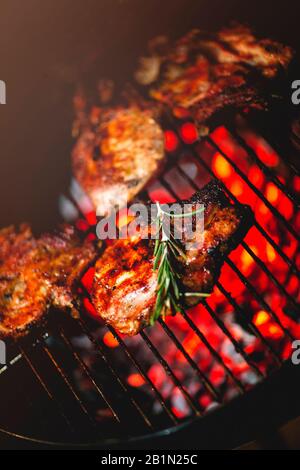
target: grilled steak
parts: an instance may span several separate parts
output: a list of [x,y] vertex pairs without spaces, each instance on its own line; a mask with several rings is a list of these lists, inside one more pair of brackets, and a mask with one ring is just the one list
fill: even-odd
[[[252,33],[250,28],[240,25],[223,29],[216,35],[220,45],[216,58],[218,62],[242,62],[258,69],[267,77],[272,77],[276,76],[280,69],[286,69],[291,61],[293,53],[291,48],[271,39],[257,39]],[[223,49],[229,49],[230,53],[224,58],[221,53],[222,42],[224,45]]]
[[[123,240],[115,240],[105,251],[102,257],[97,261],[92,292],[93,303],[99,316],[123,334],[135,335],[144,327],[148,325],[156,302],[157,282],[157,272],[153,268],[154,259],[153,252],[153,241],[139,237]],[[217,182],[211,182],[206,187],[195,194],[190,200],[184,202],[204,204],[205,208],[205,226],[203,248],[196,250],[188,250],[187,259],[181,262],[179,267],[183,289],[189,292],[211,292],[215,281],[219,275],[220,270],[225,255],[237,245],[252,223],[252,212],[248,206],[234,206],[230,204]],[[199,302],[199,297],[187,297],[189,306]]]
[[93,113],[92,123],[88,123],[83,129],[73,150],[73,172],[76,179],[92,200],[99,216],[107,216],[115,206],[125,206],[157,173],[164,161],[164,134],[154,117],[154,113],[150,110],[144,110],[135,105],[126,107],[114,108],[94,108]]
[[258,90],[267,78],[273,78],[282,70],[287,68],[292,58],[292,52],[290,48],[268,39],[258,40],[252,33],[250,29],[244,26],[234,26],[212,35],[198,30],[194,30],[176,42],[174,46],[170,46],[167,40],[159,37],[159,41],[151,42],[149,47],[150,57],[140,59],[140,66],[135,75],[137,82],[150,87],[149,92],[151,97],[171,108],[177,117],[186,117],[188,109],[194,119],[200,122],[214,114],[215,112],[228,106],[242,107],[246,106],[259,107],[264,107],[265,103]]
[[95,256],[95,250],[90,242],[80,243],[75,234],[73,228],[66,226],[61,233],[45,235],[37,239],[33,237],[31,230],[28,225],[22,225],[18,231],[13,227],[5,228],[0,231],[0,337],[11,336],[15,337],[26,333],[31,325],[41,322],[50,306],[61,308],[74,308],[75,290],[74,284],[80,277],[84,269]]

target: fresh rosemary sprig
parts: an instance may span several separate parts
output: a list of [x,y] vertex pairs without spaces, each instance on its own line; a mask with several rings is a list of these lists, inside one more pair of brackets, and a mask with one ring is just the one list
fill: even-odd
[[170,312],[174,314],[183,310],[182,303],[182,296],[208,297],[210,294],[202,293],[182,293],[181,277],[178,271],[179,258],[186,260],[186,255],[180,241],[175,239],[171,232],[167,234],[164,227],[164,215],[173,218],[192,216],[202,212],[203,209],[196,210],[187,214],[169,214],[162,209],[159,203],[157,203],[156,235],[156,239],[154,251],[154,270],[158,271],[157,281],[158,283],[156,301],[152,317],[149,319],[152,326],[159,317],[164,317]]

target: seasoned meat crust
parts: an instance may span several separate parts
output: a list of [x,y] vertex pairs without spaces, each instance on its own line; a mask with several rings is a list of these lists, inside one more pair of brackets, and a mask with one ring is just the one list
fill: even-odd
[[[216,52],[216,59],[220,62],[241,62],[261,70],[262,74],[267,77],[273,77],[279,72],[280,68],[286,69],[291,61],[293,53],[291,48],[271,39],[259,39],[254,36],[250,28],[242,25],[237,25],[233,27],[223,29],[216,35],[220,45]],[[222,59],[222,42],[224,51],[227,47],[231,51]]]
[[[157,278],[157,271],[153,271],[153,241],[139,238],[122,240],[115,240],[105,251],[103,255],[96,264],[94,282],[92,292],[93,303],[99,316],[121,333],[135,335],[148,324],[156,302]],[[182,261],[180,268],[183,287],[187,292],[210,292],[219,274],[225,255],[237,245],[249,228],[252,222],[252,212],[248,206],[231,205],[217,182],[211,182],[186,202],[204,204],[205,208],[205,218],[204,243],[201,249],[187,251],[187,261]],[[189,306],[199,302],[199,297],[187,297]]]
[[15,337],[25,334],[32,325],[42,321],[50,306],[65,309],[74,307],[75,291],[75,283],[80,277],[84,269],[96,255],[93,245],[89,242],[82,243],[76,236],[72,227],[66,226],[61,233],[44,235],[37,239],[33,237],[30,227],[23,224],[18,231],[13,226],[0,230],[0,337],[10,336]]
[[164,133],[156,121],[151,110],[143,110],[133,105],[122,108],[94,109],[93,114],[94,125],[87,125],[82,131],[75,145],[72,156],[73,164],[73,172],[76,179],[92,200],[99,216],[107,216],[116,205],[123,206],[142,190],[145,185],[157,174],[164,161]]
[[273,78],[288,67],[293,55],[291,48],[269,39],[257,39],[248,27],[237,25],[222,30],[214,34],[207,33],[194,29],[171,46],[166,38],[161,37],[151,41],[149,45],[149,57],[140,58],[140,65],[135,75],[136,80],[139,84],[149,87],[149,93],[151,97],[169,107],[177,117],[185,117],[188,110],[195,119],[200,122],[227,106],[244,107],[242,106],[263,107],[264,102],[257,87],[263,84],[266,79]]

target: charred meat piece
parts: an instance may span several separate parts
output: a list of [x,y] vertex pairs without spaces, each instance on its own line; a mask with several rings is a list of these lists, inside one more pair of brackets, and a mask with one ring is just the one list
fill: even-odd
[[[154,270],[153,241],[138,237],[130,239],[114,241],[105,251],[102,257],[97,261],[92,292],[93,303],[99,316],[121,333],[135,335],[144,327],[148,325],[156,302],[157,282],[157,271]],[[204,204],[205,210],[204,215],[205,227],[202,248],[187,251],[187,259],[181,262],[179,267],[183,288],[187,292],[211,292],[214,284],[219,275],[224,258],[240,241],[251,225],[253,216],[249,206],[231,205],[217,182],[211,182],[186,202],[194,204]],[[189,306],[199,302],[199,297],[186,297]]]
[[82,131],[73,150],[73,171],[75,178],[91,199],[97,211],[98,216],[107,216],[116,205],[123,206],[142,190],[149,180],[155,176],[164,162],[164,135],[151,110],[145,110],[133,105],[127,107],[102,109],[94,107],[93,114],[93,124],[86,126]]
[[282,70],[287,68],[292,58],[293,54],[290,48],[268,39],[257,39],[252,33],[250,29],[244,26],[234,26],[212,34],[206,33],[195,29],[176,42],[174,46],[170,45],[167,40],[163,43],[161,38],[158,44],[152,41],[149,48],[150,57],[140,59],[140,66],[135,75],[137,82],[150,87],[149,92],[151,97],[171,108],[177,117],[185,117],[188,109],[194,118],[200,121],[209,117],[219,110],[228,106],[242,107],[247,106],[258,107],[264,107],[265,102],[258,90],[262,87],[266,78],[273,78]]
[[271,39],[265,39],[257,40],[249,27],[238,25],[231,28],[226,28],[220,31],[217,35],[218,40],[223,42],[230,50],[232,55],[233,61],[247,64],[260,70],[265,77],[274,77],[281,69],[286,69],[294,56],[291,48]]
[[66,226],[61,233],[44,235],[37,239],[33,237],[30,227],[23,224],[18,231],[13,226],[0,230],[0,337],[10,336],[15,337],[25,334],[33,325],[42,322],[48,309],[52,306],[63,309],[67,308],[74,309],[75,284],[80,278],[84,269],[94,258],[96,254],[93,245],[88,241],[83,243],[77,238],[72,227]]

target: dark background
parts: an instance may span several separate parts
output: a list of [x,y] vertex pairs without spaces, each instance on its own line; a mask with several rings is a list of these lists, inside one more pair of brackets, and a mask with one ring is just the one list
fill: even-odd
[[143,52],[147,39],[161,33],[176,37],[195,25],[212,30],[236,20],[248,23],[264,36],[269,36],[300,48],[300,10],[299,1],[275,1],[156,0],[0,0],[0,79],[7,83],[7,104],[0,107],[0,226],[28,220],[38,231],[50,228],[57,222],[57,205],[58,195],[67,189],[70,176],[70,151],[72,144],[70,133],[72,117],[72,97],[74,86],[83,76],[87,78],[96,55],[99,75],[114,76],[125,80],[137,55]]

